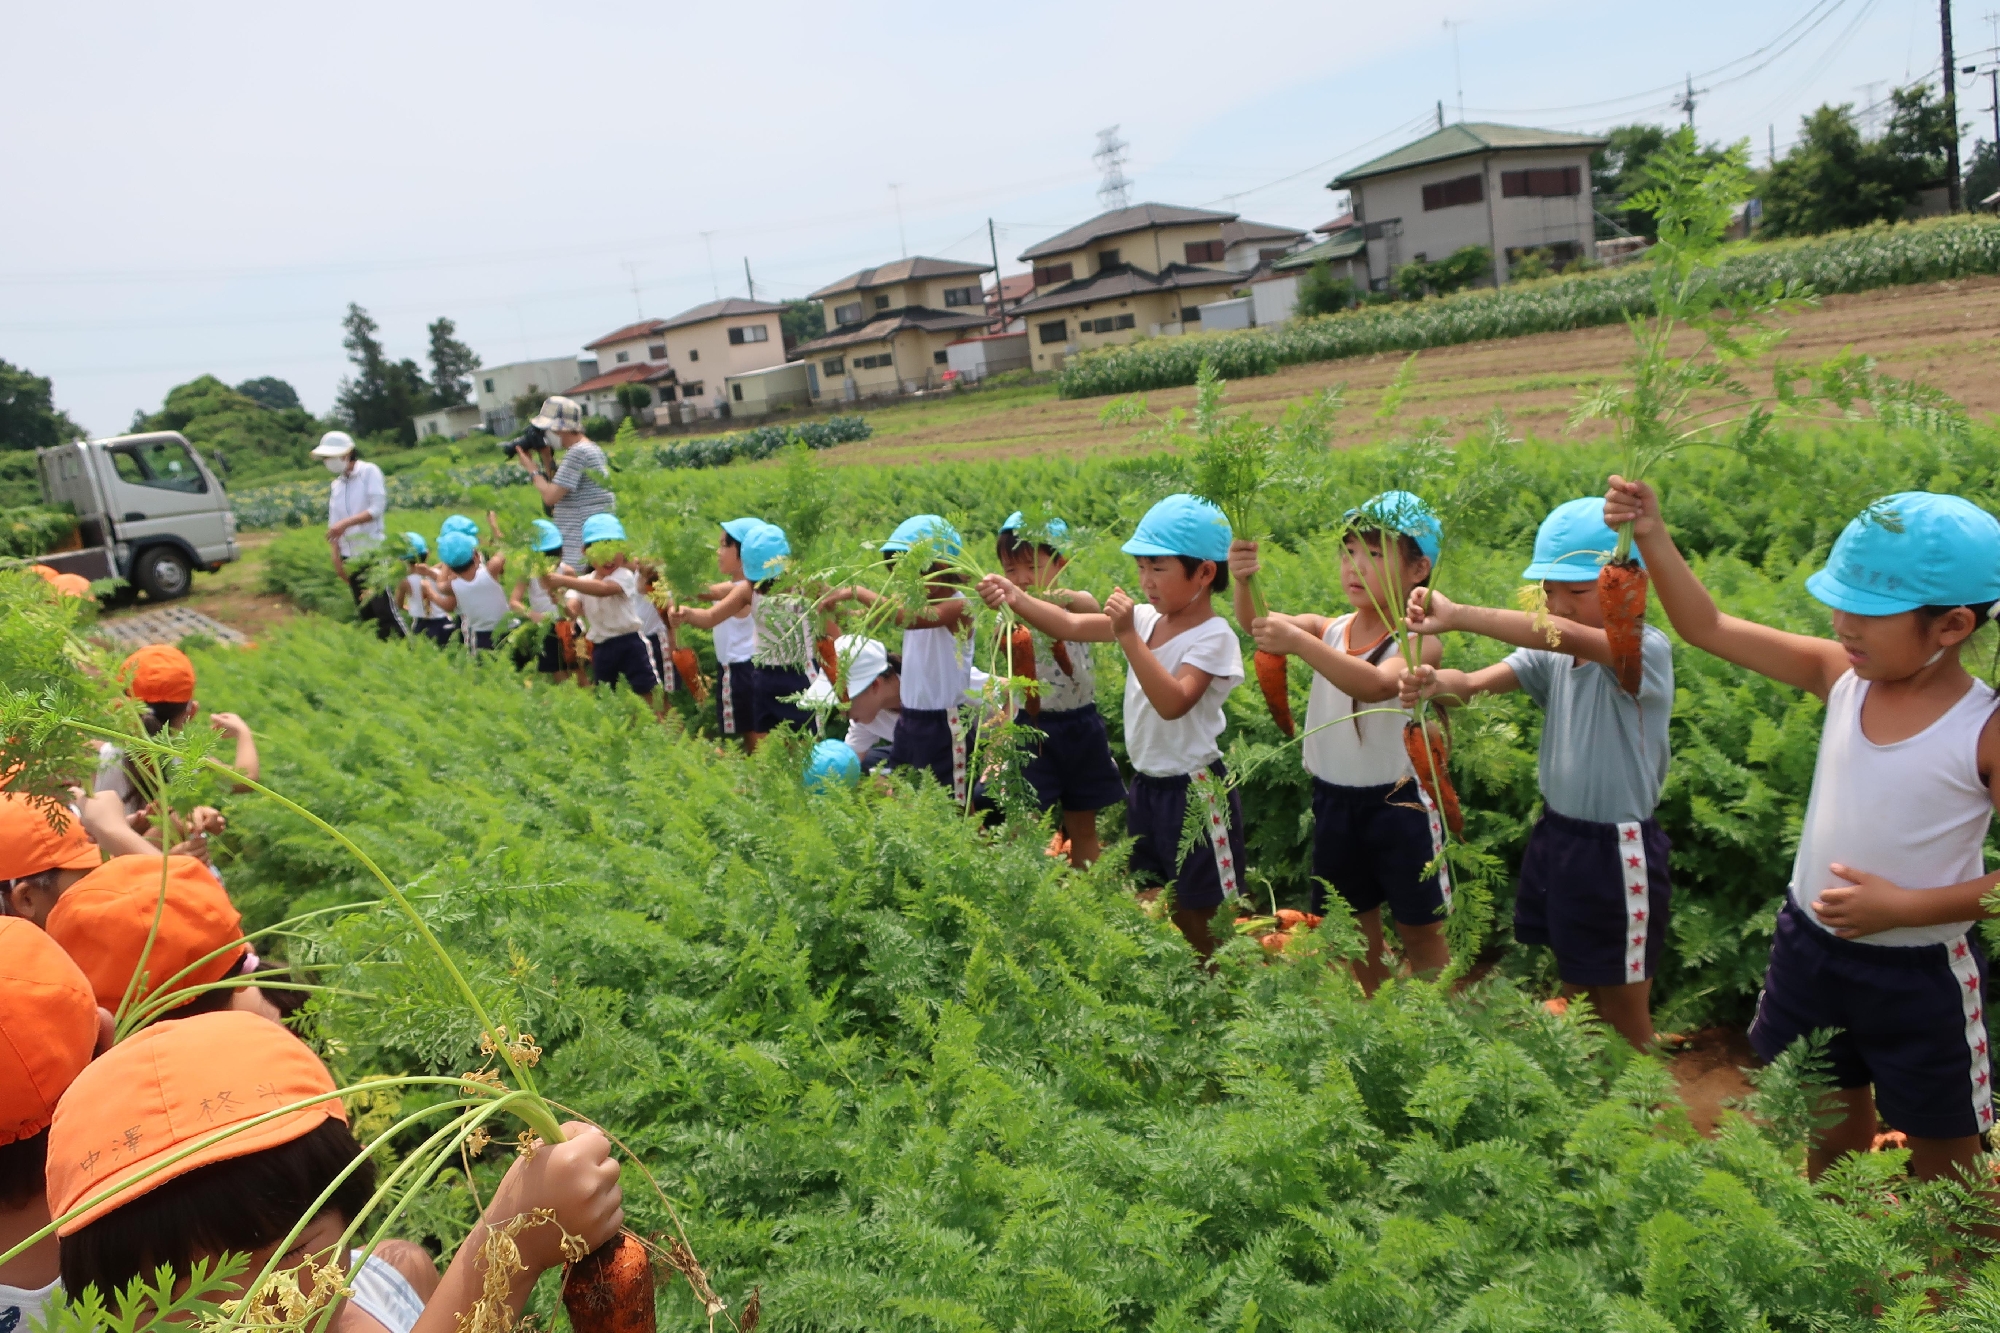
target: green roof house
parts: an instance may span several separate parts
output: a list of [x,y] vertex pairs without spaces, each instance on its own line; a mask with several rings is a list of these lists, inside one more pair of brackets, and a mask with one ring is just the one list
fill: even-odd
[[1396,268],[1415,260],[1438,260],[1467,245],[1484,245],[1494,253],[1492,283],[1505,283],[1510,267],[1529,251],[1540,251],[1553,267],[1594,255],[1594,226],[1589,157],[1607,141],[1602,137],[1478,122],[1455,123],[1342,173],[1328,187],[1351,192],[1353,219],[1365,237],[1369,286],[1386,289]]

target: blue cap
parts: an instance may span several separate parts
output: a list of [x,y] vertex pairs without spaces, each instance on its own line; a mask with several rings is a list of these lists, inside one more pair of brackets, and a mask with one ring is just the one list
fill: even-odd
[[[1051,540],[1059,541],[1068,534],[1068,526],[1065,521],[1058,517],[1050,517],[1046,523],[1046,534]],[[1017,531],[1025,525],[1026,520],[1023,512],[1017,510],[1009,516],[1000,528],[1001,532]]]
[[586,546],[605,541],[626,541],[626,531],[614,513],[596,513],[585,518],[581,532],[581,543]]
[[404,539],[408,559],[419,560],[426,558],[429,552],[428,544],[422,534],[412,531],[407,531],[402,534]]
[[[1542,522],[1536,536],[1533,562],[1522,573],[1524,579],[1577,583],[1594,582],[1617,544],[1617,534],[1603,521],[1604,499],[1599,496],[1578,498],[1557,506]],[[1631,555],[1636,562],[1640,559],[1635,548]]]
[[555,552],[561,550],[563,545],[562,535],[558,527],[548,519],[535,519],[533,523],[534,538],[533,549],[540,552]]
[[475,538],[462,532],[448,531],[440,534],[437,545],[439,559],[446,565],[454,569],[461,568],[473,560],[477,553],[478,545]]
[[1227,519],[1221,510],[1209,502],[1187,494],[1174,494],[1158,502],[1144,515],[1133,535],[1121,548],[1124,553],[1136,556],[1183,556],[1220,562],[1227,559],[1232,533]]
[[1877,501],[1848,525],[1834,545],[1825,567],[1809,577],[1805,585],[1812,595],[1834,609],[1860,615],[1890,615],[1925,607],[1985,606],[2000,599],[2000,521],[1962,497],[1925,492],[1901,492]]
[[1412,538],[1424,556],[1435,561],[1440,549],[1442,530],[1439,520],[1421,498],[1407,491],[1393,490],[1381,493],[1346,513],[1343,517],[1350,522],[1358,519],[1367,520],[1361,526],[1377,526],[1379,530],[1389,530]]
[[441,527],[441,535],[456,532],[468,534],[476,539],[480,533],[477,523],[472,519],[463,515],[453,514],[446,518]]
[[775,524],[760,521],[740,539],[740,558],[745,578],[755,583],[774,577],[781,572],[784,560],[792,553],[787,537],[783,530]]
[[740,545],[744,542],[748,534],[764,522],[760,519],[746,516],[720,523],[722,530]]
[[962,545],[959,533],[940,516],[932,514],[920,514],[905,520],[879,548],[885,552],[902,552],[927,539],[932,541],[934,549],[950,558],[960,554]]
[[831,787],[852,787],[858,784],[861,776],[860,761],[846,741],[825,739],[818,742],[811,752],[804,775],[804,784],[808,790],[817,791]]

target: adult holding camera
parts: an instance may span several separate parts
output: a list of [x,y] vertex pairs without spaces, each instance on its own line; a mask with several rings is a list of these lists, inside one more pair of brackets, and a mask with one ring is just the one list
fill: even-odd
[[546,475],[539,459],[525,447],[514,451],[550,512],[563,540],[563,562],[573,569],[583,569],[583,524],[591,515],[615,512],[616,496],[599,479],[609,477],[609,465],[602,448],[587,438],[582,429],[582,410],[579,404],[561,395],[547,398],[531,425],[543,432],[547,440],[563,452],[553,477]]
[[364,590],[360,573],[349,572],[345,563],[382,541],[387,504],[385,479],[379,466],[359,458],[353,439],[345,431],[327,431],[311,452],[334,475],[329,494],[327,537],[336,574],[348,583],[358,606],[361,620],[374,620],[379,638],[388,639],[397,632],[394,611],[387,592],[376,593],[363,605]]

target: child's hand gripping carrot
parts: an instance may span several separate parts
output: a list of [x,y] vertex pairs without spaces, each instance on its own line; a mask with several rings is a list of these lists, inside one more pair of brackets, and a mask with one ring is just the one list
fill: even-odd
[[[1260,690],[1277,726],[1287,739],[1295,735],[1296,729],[1290,706],[1285,657],[1297,648],[1280,646],[1290,633],[1299,633],[1288,624],[1279,625],[1266,616],[1255,616],[1248,626],[1256,643],[1254,667]],[[1239,538],[1232,541],[1229,549],[1228,566],[1238,592],[1239,616],[1250,603],[1249,586],[1261,567],[1256,542]],[[1261,635],[1258,626],[1266,627]]]

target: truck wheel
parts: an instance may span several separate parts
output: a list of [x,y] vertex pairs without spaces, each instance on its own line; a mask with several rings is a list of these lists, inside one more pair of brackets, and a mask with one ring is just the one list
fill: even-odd
[[141,553],[133,567],[133,581],[155,600],[171,600],[186,596],[192,587],[192,568],[185,555],[171,547],[153,547]]

